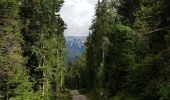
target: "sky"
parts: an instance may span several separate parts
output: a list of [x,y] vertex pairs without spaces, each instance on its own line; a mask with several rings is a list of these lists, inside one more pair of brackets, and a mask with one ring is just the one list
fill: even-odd
[[67,28],[64,33],[66,37],[67,36],[87,36],[89,32],[89,29],[91,25],[92,19],[94,19],[95,10],[95,6],[98,0],[64,0],[65,2],[62,7],[60,11],[60,14],[63,19],[65,22],[67,26]]

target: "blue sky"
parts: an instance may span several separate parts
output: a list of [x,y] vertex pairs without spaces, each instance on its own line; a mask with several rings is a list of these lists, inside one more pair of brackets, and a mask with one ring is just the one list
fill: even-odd
[[89,32],[89,28],[91,24],[92,20],[94,17],[95,10],[94,9],[96,4],[98,0],[64,0],[65,2],[63,6],[60,11],[61,16],[67,25],[67,30],[65,30],[65,36],[87,36]]

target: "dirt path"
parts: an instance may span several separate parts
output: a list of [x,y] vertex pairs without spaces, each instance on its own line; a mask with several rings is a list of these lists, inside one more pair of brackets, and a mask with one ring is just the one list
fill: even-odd
[[70,90],[70,94],[72,95],[72,100],[88,100],[86,96],[80,94],[78,90]]

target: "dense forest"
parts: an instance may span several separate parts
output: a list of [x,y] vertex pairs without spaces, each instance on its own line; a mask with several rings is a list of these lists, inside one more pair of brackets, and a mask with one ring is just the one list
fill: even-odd
[[95,17],[92,22],[89,35],[85,44],[86,50],[84,54],[73,62],[66,63],[66,49],[64,33],[66,26],[63,20],[60,16],[59,12],[64,2],[63,0],[0,0],[0,100],[70,100],[70,98],[65,98],[64,95],[70,89],[77,89],[86,94],[90,100],[170,100],[170,0],[98,0],[95,11]]
[[86,47],[86,51],[82,58],[76,60],[74,64],[69,63],[67,68],[66,83],[70,88],[76,88],[86,92],[88,95],[89,93],[92,100],[170,100],[170,0],[99,0],[96,9],[95,17],[91,26],[89,35],[87,39]]
[[65,60],[65,43],[64,34],[65,25],[63,21],[58,13],[63,3],[63,0],[0,0],[0,100],[56,100],[57,96],[64,90],[64,82]]

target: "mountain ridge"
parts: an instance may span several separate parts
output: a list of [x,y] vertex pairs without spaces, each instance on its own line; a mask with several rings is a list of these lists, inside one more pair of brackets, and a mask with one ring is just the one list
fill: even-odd
[[72,62],[74,62],[76,58],[79,58],[85,51],[85,45],[84,45],[86,41],[86,38],[88,37],[84,36],[68,36],[64,37],[66,38],[66,61],[67,63],[71,61]]

